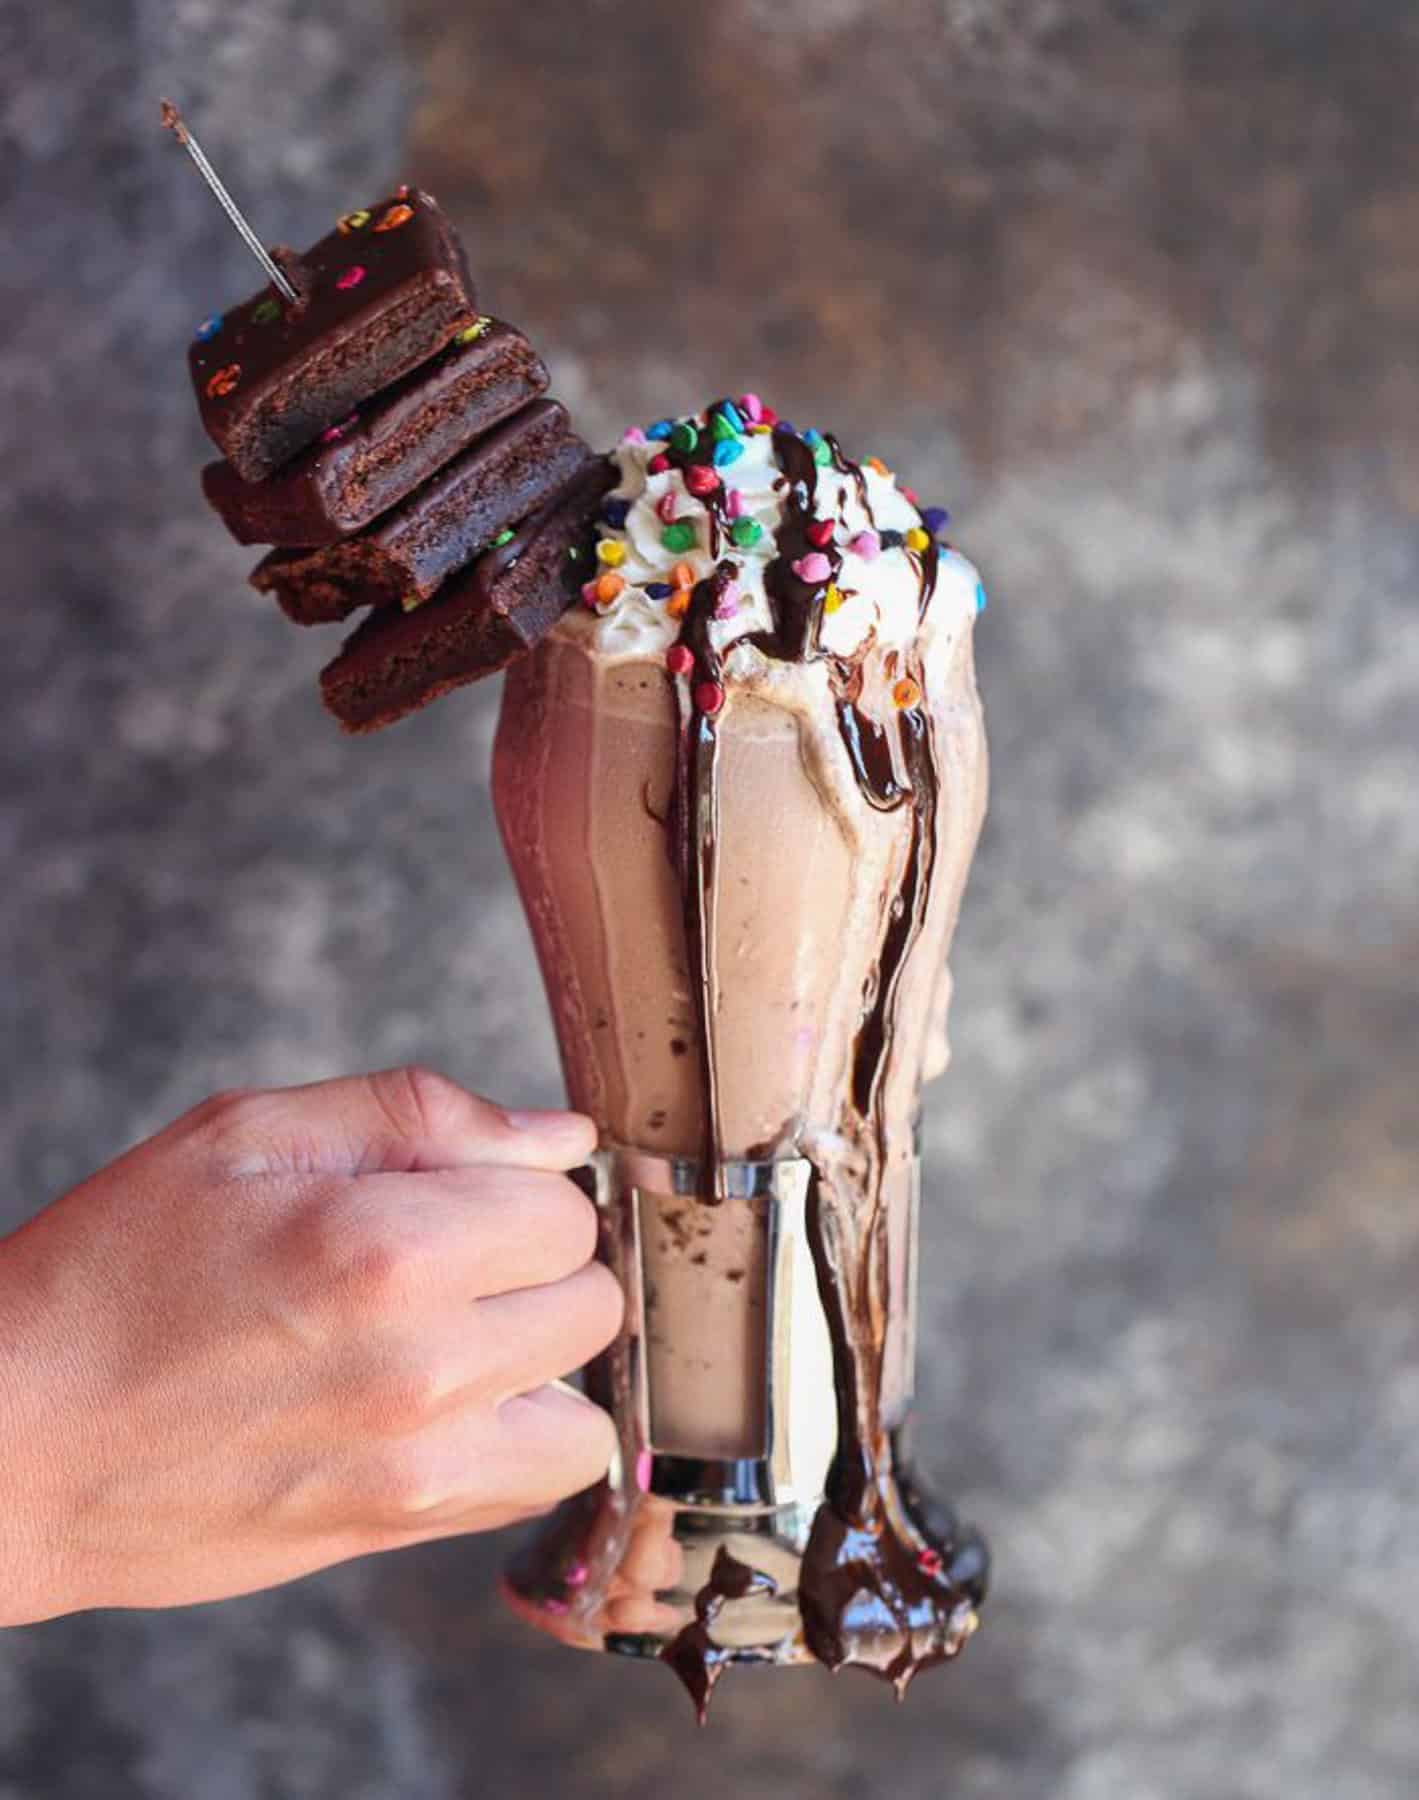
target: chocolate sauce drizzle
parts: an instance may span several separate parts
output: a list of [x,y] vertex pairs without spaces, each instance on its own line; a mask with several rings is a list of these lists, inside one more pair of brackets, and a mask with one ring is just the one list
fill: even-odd
[[[898,891],[891,902],[876,968],[867,982],[840,1131],[857,1149],[862,1168],[852,1177],[814,1163],[808,1218],[811,1249],[833,1348],[839,1444],[800,1570],[799,1603],[805,1643],[827,1667],[859,1666],[893,1683],[900,1698],[919,1669],[954,1656],[976,1625],[974,1607],[984,1590],[984,1551],[977,1538],[957,1543],[953,1525],[930,1521],[894,1476],[892,1442],[882,1416],[881,1393],[890,1281],[885,1190],[897,1146],[889,1142],[883,1089],[904,969],[923,928],[933,872],[938,784],[930,715],[921,705],[895,709],[895,730],[861,710],[861,658],[831,671],[839,732],[866,802],[881,812],[910,807],[910,834]],[[680,732],[669,841],[680,883],[703,1053],[706,1153],[719,1165],[722,1150],[714,1051],[713,897],[718,850],[717,725],[724,686],[709,627],[736,566],[726,561],[696,586],[677,642],[692,653],[693,669],[674,678]],[[774,428],[772,449],[785,480],[783,513],[764,580],[773,622],[747,639],[769,659],[799,662],[821,660],[820,624],[843,557],[833,540],[814,542],[820,469],[810,445],[787,427]],[[701,1721],[727,1656],[708,1633],[738,1565],[723,1553],[696,1604],[696,1619],[663,1654],[693,1695]],[[863,507],[869,506],[863,471],[829,438],[832,467],[855,482]],[[919,557],[923,615],[935,587],[937,557],[934,540]],[[713,555],[726,520],[722,485],[707,500]],[[806,580],[795,567],[816,550],[827,559],[830,573],[821,581]],[[713,455],[708,430],[692,452],[666,452],[681,469]]]
[[733,1653],[714,1642],[709,1630],[727,1602],[758,1594],[772,1595],[778,1587],[771,1577],[737,1560],[722,1544],[716,1555],[708,1582],[701,1588],[694,1601],[695,1617],[661,1653],[661,1658],[678,1674],[694,1701],[699,1723],[704,1726],[713,1689]]

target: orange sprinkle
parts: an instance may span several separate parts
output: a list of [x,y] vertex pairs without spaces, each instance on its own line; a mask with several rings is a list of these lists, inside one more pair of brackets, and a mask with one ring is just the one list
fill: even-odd
[[626,585],[624,578],[614,573],[607,573],[598,578],[595,589],[597,601],[601,604],[609,604],[619,597]]
[[241,366],[233,362],[216,371],[209,379],[206,385],[206,393],[209,398],[222,398],[232,393],[238,387],[241,377]]
[[688,589],[682,588],[674,592],[666,604],[666,609],[669,616],[676,618],[683,617],[689,608],[691,600],[691,594]]
[[899,708],[906,709],[913,708],[919,705],[922,699],[922,691],[918,682],[912,676],[903,676],[893,687],[893,699]]
[[677,589],[691,589],[695,584],[696,577],[692,566],[686,562],[681,561],[676,563],[672,572],[672,579]]
[[413,208],[406,204],[397,204],[389,208],[375,225],[374,230],[379,234],[400,228],[413,217]]
[[891,472],[881,459],[875,456],[865,458],[865,465],[885,477],[890,477]]

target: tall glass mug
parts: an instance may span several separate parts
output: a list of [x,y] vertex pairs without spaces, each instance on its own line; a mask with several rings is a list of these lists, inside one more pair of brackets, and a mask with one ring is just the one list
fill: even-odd
[[[587,1374],[588,1390],[613,1413],[621,1447],[606,1482],[562,1507],[507,1573],[506,1594],[518,1612],[572,1645],[670,1660],[702,1703],[723,1663],[859,1662],[903,1686],[920,1665],[954,1654],[974,1627],[985,1578],[984,1546],[923,1496],[902,1464],[914,1361],[920,1083],[945,1064],[946,952],[983,810],[985,747],[968,643],[927,704],[939,781],[929,856],[911,843],[911,814],[861,801],[836,726],[825,734],[773,693],[733,692],[719,722],[713,886],[703,919],[714,990],[702,1004],[668,832],[681,723],[660,663],[600,659],[572,618],[508,674],[494,758],[494,800],[549,994],[571,1104],[596,1120],[602,1144],[585,1179],[600,1212],[603,1252],[627,1294],[624,1332]],[[875,1111],[880,1178],[872,1295],[839,1293],[857,1248],[824,1232],[822,1183],[852,1186],[857,1165],[839,1130],[844,1092],[862,1076],[860,1044],[891,919],[883,910],[913,855],[928,886],[917,936],[893,983],[891,1029],[878,1063]],[[842,1318],[857,1315],[879,1351],[866,1376],[885,1447],[871,1508],[839,1455],[843,1419],[867,1402],[846,1378]],[[914,1573],[859,1581],[852,1530],[886,1532],[916,1560]],[[707,1141],[706,1052],[713,1065],[717,1143]],[[835,1489],[843,1529],[823,1524]]]

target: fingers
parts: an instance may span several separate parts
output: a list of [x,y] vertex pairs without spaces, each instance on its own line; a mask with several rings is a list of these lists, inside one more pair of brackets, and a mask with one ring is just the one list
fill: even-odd
[[605,1348],[619,1332],[624,1312],[623,1294],[614,1276],[601,1263],[591,1263],[557,1283],[482,1299],[476,1305],[476,1331],[472,1334],[479,1360],[477,1379],[483,1390],[497,1398],[524,1393],[579,1369]]
[[357,1245],[388,1240],[395,1258],[402,1259],[409,1292],[395,1301],[448,1302],[461,1312],[471,1300],[559,1282],[585,1266],[595,1254],[598,1228],[595,1207],[565,1175],[537,1169],[481,1167],[409,1175],[375,1174],[343,1185],[328,1204],[335,1216],[329,1223],[331,1238],[347,1237],[352,1254]]
[[584,1162],[596,1143],[592,1122],[575,1113],[506,1111],[440,1075],[421,1068],[402,1068],[292,1088],[218,1096],[194,1110],[179,1125],[188,1135],[196,1137],[228,1177],[293,1173],[365,1174],[375,1172],[433,1170],[485,1165],[566,1170]]
[[546,1510],[604,1477],[615,1449],[615,1429],[608,1415],[574,1392],[546,1386],[494,1408],[442,1419],[366,1458],[344,1481],[360,1498],[360,1508],[370,1528],[387,1542],[440,1536],[481,1529]]

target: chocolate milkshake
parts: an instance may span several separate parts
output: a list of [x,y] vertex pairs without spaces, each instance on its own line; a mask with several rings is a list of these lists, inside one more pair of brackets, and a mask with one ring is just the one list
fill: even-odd
[[[794,430],[749,396],[626,436],[581,605],[509,674],[493,766],[498,815],[542,964],[572,1103],[596,1119],[605,1147],[600,1179],[611,1254],[631,1292],[629,1339],[594,1376],[624,1421],[623,1526],[642,1492],[709,1510],[760,1503],[771,1525],[746,1519],[732,1544],[700,1522],[682,1531],[688,1573],[655,1596],[677,1621],[637,1640],[675,1665],[702,1706],[725,1660],[819,1660],[867,1667],[904,1687],[921,1665],[953,1655],[974,1627],[984,1555],[893,1475],[893,1442],[911,1394],[918,1093],[944,1062],[945,959],[985,804],[985,741],[972,661],[972,624],[984,597],[974,567],[939,539],[945,516],[919,506],[879,462],[853,463],[833,438]],[[581,1622],[562,1633],[588,1642],[607,1601],[588,1578],[559,1586],[533,1558],[519,1593]],[[592,1532],[604,1554],[614,1534],[612,1494]],[[564,1530],[553,1548],[567,1574]]]

